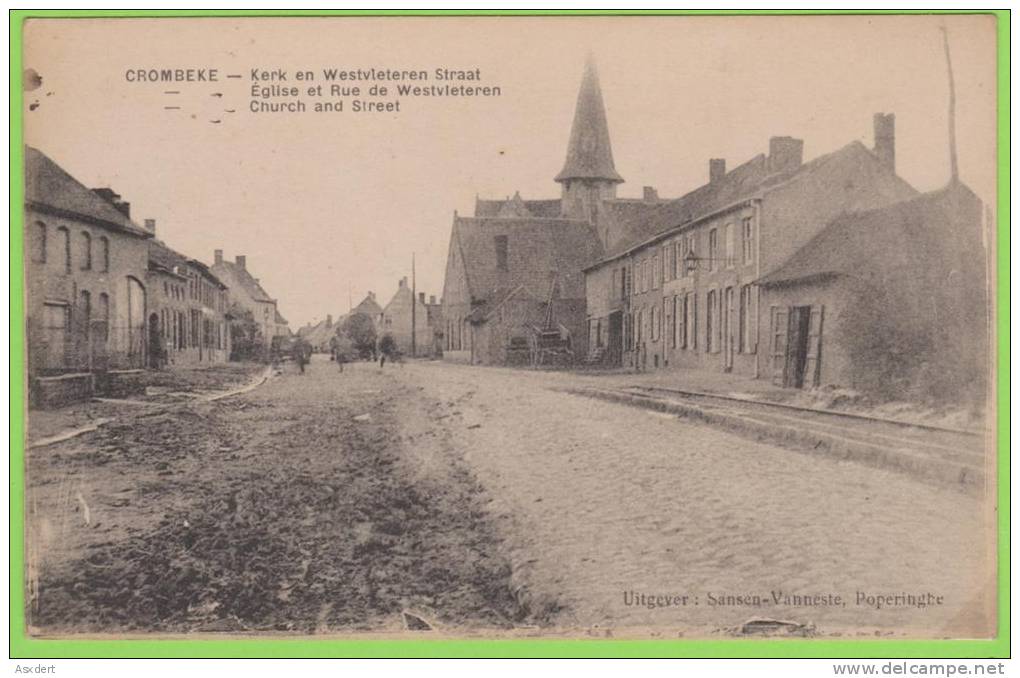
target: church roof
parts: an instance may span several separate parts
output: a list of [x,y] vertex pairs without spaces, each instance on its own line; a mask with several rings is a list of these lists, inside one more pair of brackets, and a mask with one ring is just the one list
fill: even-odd
[[[469,294],[477,302],[490,301],[501,292],[522,286],[535,298],[547,299],[555,276],[562,298],[583,299],[585,295],[583,268],[603,255],[601,244],[592,226],[585,221],[564,219],[506,218],[472,218],[458,217],[454,220],[453,239],[463,262]],[[498,265],[495,236],[505,236],[507,240],[507,265],[504,271]]]
[[32,146],[25,146],[25,200],[30,206],[62,216],[86,221],[109,229],[143,237],[151,237],[153,233],[133,222],[112,204],[82,184],[42,152]]
[[599,179],[620,183],[624,181],[615,169],[611,147],[606,114],[596,68],[593,61],[590,57],[586,63],[575,111],[565,165],[554,181],[562,182],[572,179]]
[[[518,192],[511,198],[493,200],[476,198],[474,217],[520,216],[530,216],[542,218],[559,218],[561,214],[561,199],[522,200]],[[522,212],[521,207],[526,211]]]

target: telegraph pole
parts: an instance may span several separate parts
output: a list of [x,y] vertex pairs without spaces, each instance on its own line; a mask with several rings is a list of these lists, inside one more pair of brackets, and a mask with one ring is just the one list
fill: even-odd
[[950,166],[951,182],[955,184],[958,180],[958,166],[956,140],[955,111],[955,86],[947,30],[944,24],[941,27],[948,77],[949,101],[948,119],[949,135]]
[[415,253],[412,251],[412,283],[411,318],[411,349],[412,357],[416,357],[416,306],[417,302],[415,264]]

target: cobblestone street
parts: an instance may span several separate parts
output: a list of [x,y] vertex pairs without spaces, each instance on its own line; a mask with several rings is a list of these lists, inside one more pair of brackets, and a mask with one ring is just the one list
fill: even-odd
[[216,402],[189,404],[156,416],[137,405],[126,420],[28,454],[29,543],[34,625],[48,631],[85,618],[92,631],[116,631],[139,626],[173,631],[270,629],[325,633],[359,630],[400,630],[408,624],[400,612],[411,609],[441,628],[509,631],[542,626],[573,635],[696,635],[724,633],[755,617],[797,622],[822,635],[982,636],[989,634],[991,570],[981,501],[972,495],[895,473],[772,446],[670,416],[561,393],[559,389],[591,378],[419,362],[397,365],[349,364],[343,374],[319,355],[301,376],[292,364],[257,390]]

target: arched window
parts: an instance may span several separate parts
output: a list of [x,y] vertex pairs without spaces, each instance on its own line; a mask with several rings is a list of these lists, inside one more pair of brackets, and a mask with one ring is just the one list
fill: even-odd
[[81,270],[92,270],[92,239],[90,233],[83,231],[81,234],[81,258],[82,256]]
[[65,273],[71,273],[72,260],[71,255],[71,240],[69,230],[65,227],[58,227],[58,240],[63,249],[63,261]]
[[108,238],[104,236],[100,236],[100,270],[103,272],[108,272],[110,264],[110,247]]
[[78,310],[84,331],[88,334],[92,314],[91,293],[87,290],[80,290],[79,295],[80,299],[79,308]]
[[100,337],[104,345],[108,339],[109,335],[110,302],[108,294],[104,292],[99,294],[98,301],[96,330]]
[[45,263],[47,259],[47,226],[41,222],[35,222],[33,232],[34,240],[32,244],[32,261],[38,263]]

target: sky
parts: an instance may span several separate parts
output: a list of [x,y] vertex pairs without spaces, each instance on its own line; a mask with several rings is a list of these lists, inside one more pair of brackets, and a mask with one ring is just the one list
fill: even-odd
[[[655,186],[662,197],[676,197],[707,182],[709,158],[726,158],[729,168],[767,151],[769,136],[791,135],[805,140],[805,161],[858,140],[871,147],[874,112],[896,113],[897,172],[920,191],[937,189],[949,180],[947,73],[939,25],[948,26],[955,77],[960,177],[988,202],[995,199],[995,18],[982,16],[830,17],[533,17],[465,18],[36,19],[25,25],[24,65],[41,75],[42,86],[25,94],[25,138],[89,187],[111,186],[132,204],[133,220],[156,219],[158,238],[189,256],[211,263],[214,249],[247,257],[248,266],[278,303],[293,328],[346,311],[371,289],[385,305],[415,258],[418,291],[441,296],[453,214],[471,215],[476,197],[503,198],[518,191],[527,199],[560,197],[553,178],[562,166],[585,56],[590,53],[598,65],[617,171],[625,178],[618,195],[639,198],[645,185]],[[252,113],[250,69],[286,69],[289,87],[320,85],[322,68],[372,68],[481,70],[481,85],[499,86],[501,97],[402,99],[400,112],[353,113],[350,98],[343,113]],[[129,69],[217,68],[220,82],[150,83],[128,82]],[[315,82],[294,82],[298,70],[316,72]]]

